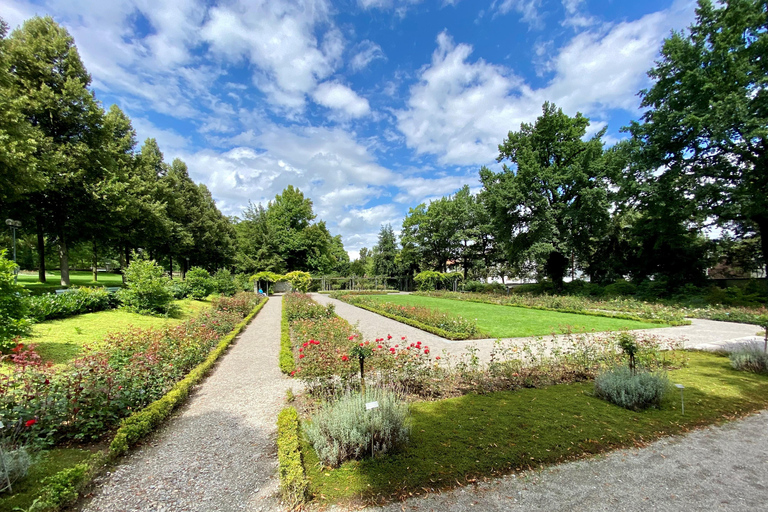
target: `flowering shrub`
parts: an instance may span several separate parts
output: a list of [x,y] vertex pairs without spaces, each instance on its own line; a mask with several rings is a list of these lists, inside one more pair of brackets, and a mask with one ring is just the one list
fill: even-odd
[[[15,444],[51,445],[66,439],[82,440],[97,439],[123,417],[159,398],[196,366],[205,359],[218,340],[232,329],[244,316],[241,305],[245,298],[235,297],[230,299],[222,298],[215,307],[177,326],[160,329],[134,329],[110,334],[98,348],[86,347],[85,353],[62,370],[43,363],[32,347],[19,346],[9,358],[13,364],[12,371],[0,374],[0,418],[5,424],[24,425],[16,434]],[[250,302],[255,307],[259,301],[255,296]]]
[[28,317],[37,322],[67,317],[87,313],[111,309],[117,306],[117,299],[104,288],[79,287],[70,289],[68,293],[58,294],[45,294],[26,298],[29,309]]
[[429,327],[443,331],[439,334],[447,333],[449,338],[456,339],[483,338],[487,335],[480,329],[475,321],[466,319],[460,316],[421,306],[408,306],[385,302],[380,302],[360,296],[344,295],[339,299],[351,304],[400,319],[406,319],[416,321],[430,331]]
[[283,301],[283,307],[286,313],[286,316],[289,322],[301,319],[308,319],[331,318],[335,316],[334,305],[323,306],[318,304],[307,294],[295,293],[284,294]]

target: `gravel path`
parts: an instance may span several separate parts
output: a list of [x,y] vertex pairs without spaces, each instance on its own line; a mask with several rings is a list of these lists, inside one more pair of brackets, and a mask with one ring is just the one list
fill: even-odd
[[662,439],[644,448],[620,450],[587,460],[562,464],[540,471],[507,476],[472,486],[380,507],[365,509],[390,512],[413,511],[574,511],[696,511],[703,510],[752,511],[765,510],[768,493],[768,411],[719,427],[709,427],[686,435]]
[[[372,340],[390,335],[397,339],[406,336],[409,342],[422,341],[434,355],[449,354],[456,356],[464,354],[468,346],[476,347],[481,360],[488,361],[492,350],[496,343],[495,339],[455,341],[446,339],[329,297],[323,294],[313,294],[313,299],[322,304],[334,304],[338,315],[357,325],[364,339]],[[667,340],[683,340],[685,348],[711,350],[727,350],[747,344],[757,343],[762,348],[762,337],[755,336],[760,327],[753,325],[698,319],[692,319],[692,324],[687,326],[649,329],[642,331],[653,334]],[[535,338],[504,338],[504,345],[523,346]],[[557,337],[547,336],[543,340],[550,342]]]
[[195,511],[280,510],[277,494],[276,417],[284,402],[285,392],[294,383],[281,374],[278,367],[281,309],[281,297],[273,296],[186,404],[150,441],[130,454],[111,472],[102,477],[92,499],[81,508],[87,511]]

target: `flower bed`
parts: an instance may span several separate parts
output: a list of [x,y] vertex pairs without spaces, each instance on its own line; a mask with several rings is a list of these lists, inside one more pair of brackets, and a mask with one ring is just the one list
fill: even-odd
[[353,305],[433,333],[448,339],[459,340],[487,338],[487,334],[480,329],[475,321],[469,320],[460,316],[442,312],[422,306],[405,306],[387,302],[374,301],[361,296],[349,295],[342,295],[335,298]]
[[230,332],[258,303],[259,299],[254,294],[239,294],[232,298],[221,298],[214,301],[211,309],[177,326],[163,329],[133,329],[110,335],[98,349],[86,348],[86,353],[62,369],[42,364],[33,347],[19,346],[10,357],[14,364],[11,372],[0,375],[0,413],[5,424],[15,428],[3,430],[5,437],[1,440],[7,445],[27,445],[48,446],[67,440],[85,441],[99,439],[121,419],[164,395],[191,370],[205,359],[223,336]]

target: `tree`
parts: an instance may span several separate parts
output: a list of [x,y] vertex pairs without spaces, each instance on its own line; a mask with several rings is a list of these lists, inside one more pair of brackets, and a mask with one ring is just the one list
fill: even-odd
[[498,161],[507,160],[515,166],[510,168],[505,162],[502,172],[496,173],[484,167],[480,172],[485,197],[498,239],[503,245],[506,255],[516,266],[523,266],[527,260],[536,262],[553,282],[558,290],[562,289],[563,277],[573,257],[587,254],[593,239],[604,230],[608,220],[608,176],[601,137],[605,132],[605,128],[588,140],[584,140],[589,121],[579,113],[571,118],[548,102],[543,105],[542,114],[534,124],[522,123],[519,132],[511,132],[499,147]]
[[[78,234],[82,215],[89,210],[99,193],[106,167],[100,148],[103,134],[101,130],[103,112],[88,88],[91,78],[80,59],[72,37],[50,17],[35,17],[25,22],[20,29],[14,30],[8,42],[8,51],[15,91],[24,91],[17,106],[28,123],[41,133],[41,141],[36,147],[35,160],[46,185],[44,189],[29,196],[27,201],[34,209],[40,236],[45,231],[55,235],[59,251],[62,285],[69,285],[68,248],[69,237]],[[40,246],[41,274],[44,278],[44,248]]]
[[396,261],[398,253],[397,240],[391,225],[387,224],[386,226],[382,225],[378,237],[378,243],[374,249],[374,274],[380,276],[391,277],[397,275],[397,265]]
[[446,272],[449,262],[456,257],[459,243],[455,236],[458,229],[457,220],[454,216],[452,200],[448,196],[431,202],[428,206],[424,203],[410,209],[403,223],[401,235],[403,250],[408,257],[407,265],[414,258],[421,260],[426,266],[441,272]]
[[737,225],[743,231],[753,230],[760,235],[763,255],[768,254],[768,113],[768,90],[765,85],[768,74],[768,8],[765,0],[730,0],[716,7],[708,0],[700,0],[696,13],[696,21],[687,32],[676,32],[664,41],[660,58],[648,74],[655,82],[651,88],[641,91],[642,107],[647,109],[640,122],[631,123],[629,130],[642,149],[638,159],[647,180],[665,178],[677,195],[677,205],[689,199],[698,209],[710,212],[721,225]]

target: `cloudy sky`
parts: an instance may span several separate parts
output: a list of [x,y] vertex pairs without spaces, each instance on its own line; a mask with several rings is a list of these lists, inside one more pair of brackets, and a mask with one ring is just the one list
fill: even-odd
[[0,15],[14,27],[33,15],[51,15],[71,32],[92,78],[96,96],[107,107],[115,102],[132,118],[140,140],[155,137],[169,162],[177,156],[188,163],[194,180],[207,184],[224,214],[238,215],[249,202],[266,202],[292,183],[314,201],[315,211],[334,234],[340,234],[353,258],[361,247],[374,245],[380,224],[391,223],[397,231],[408,208],[435,197],[451,194],[466,183],[477,188],[479,166],[494,164],[498,145],[509,131],[539,116],[543,101],[552,101],[571,116],[579,111],[591,118],[593,130],[608,126],[608,144],[623,137],[620,128],[639,116],[637,92],[648,85],[646,74],[670,30],[682,30],[693,22],[695,4],[688,0],[392,0],[58,0],[4,0]]

